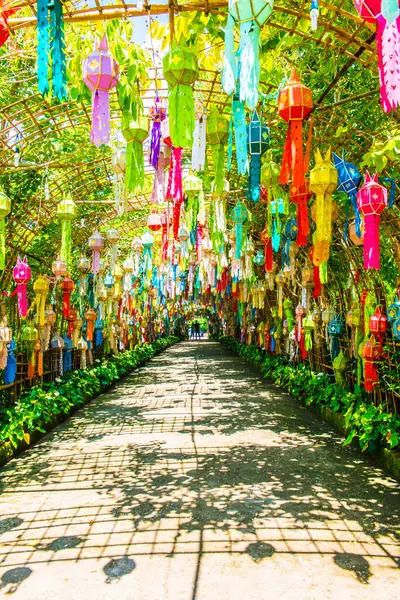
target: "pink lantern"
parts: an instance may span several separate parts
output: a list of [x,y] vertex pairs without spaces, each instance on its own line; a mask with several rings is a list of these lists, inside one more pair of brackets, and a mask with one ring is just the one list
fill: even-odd
[[395,0],[394,2],[386,2],[382,0],[354,0],[355,7],[360,16],[366,21],[370,23],[376,22],[377,28],[376,38],[377,44],[381,103],[382,107],[387,113],[397,108],[400,104],[400,17],[399,2]]
[[82,67],[83,81],[92,92],[92,120],[91,141],[97,146],[108,143],[110,135],[110,120],[109,97],[109,91],[117,85],[120,76],[118,63],[116,61],[108,51],[107,38],[105,34],[98,48],[96,42],[94,50],[84,61]]
[[90,238],[89,237],[88,244],[89,247],[92,251],[92,271],[94,274],[98,274],[100,265],[100,252],[104,247],[105,241],[101,234],[96,230]]
[[27,291],[26,287],[31,278],[31,269],[28,264],[26,257],[22,260],[19,255],[16,264],[13,270],[13,279],[17,285],[18,305],[18,309],[20,317],[26,317],[28,308],[27,299]]
[[364,183],[357,193],[357,205],[362,215],[364,215],[364,269],[380,269],[380,248],[379,233],[380,215],[387,205],[387,189],[378,183],[378,173],[371,177],[367,171]]
[[152,231],[158,231],[162,228],[161,218],[159,214],[156,210],[153,210],[150,214],[148,218],[147,224],[148,228]]

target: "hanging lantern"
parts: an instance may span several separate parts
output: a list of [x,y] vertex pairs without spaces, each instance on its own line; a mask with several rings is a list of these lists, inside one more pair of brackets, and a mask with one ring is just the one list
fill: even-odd
[[[331,339],[331,355],[333,360],[337,357],[340,351],[339,343],[339,339],[343,334],[345,330],[345,325],[343,320],[340,315],[335,315],[332,321],[328,323],[327,331]],[[324,319],[324,312],[323,314],[323,321]]]
[[330,148],[323,159],[318,148],[315,154],[315,166],[310,172],[310,181],[309,186],[311,191],[316,194],[316,199],[315,203],[316,209],[315,214],[316,230],[313,254],[313,262],[315,266],[320,266],[322,262],[327,261],[329,257],[329,253],[332,234],[332,192],[336,189],[338,181],[338,171],[331,162],[331,153]]
[[311,313],[309,313],[304,319],[302,324],[304,329],[305,343],[305,349],[308,353],[309,352],[311,351],[313,346],[312,335],[314,331],[315,327],[315,326]]
[[126,148],[118,148],[112,155],[112,167],[117,177],[124,177],[126,170]]
[[74,281],[67,275],[60,283],[60,287],[63,293],[63,316],[67,318],[70,313],[70,295],[74,289],[75,285]]
[[120,239],[119,231],[113,228],[106,231],[106,238],[110,245],[110,268],[112,275],[114,272],[116,263],[117,249],[117,245]]
[[114,297],[115,298],[119,299],[121,296],[122,292],[121,283],[124,277],[124,272],[120,265],[117,264],[115,268],[114,276],[115,280]]
[[229,123],[225,116],[220,114],[215,106],[213,106],[209,114],[207,121],[207,142],[211,147],[213,160],[214,176],[214,182],[215,190],[218,194],[222,194],[224,187],[225,153],[225,145],[228,140],[229,128]]
[[251,120],[247,128],[247,135],[248,151],[250,155],[250,162],[249,185],[248,197],[254,202],[258,201],[260,197],[261,158],[262,155],[266,152],[269,147],[270,141],[270,129],[265,125],[261,124],[256,110],[254,110]]
[[[195,230],[198,222],[201,226],[205,225],[205,209],[204,198],[203,183],[201,179],[194,175],[188,175],[183,179],[182,183],[184,195],[188,197],[188,203],[186,212],[190,219],[188,224],[191,231]],[[175,235],[176,221],[174,217],[174,233]]]
[[192,151],[191,167],[195,171],[204,171],[206,155],[206,135],[207,115],[204,106],[199,99],[195,99],[195,124]]
[[260,233],[260,239],[264,246],[265,270],[268,272],[271,272],[273,267],[273,261],[272,240],[268,231],[267,227]]
[[346,371],[348,363],[348,360],[341,349],[339,353],[335,358],[332,365],[334,370],[336,384],[344,388],[346,381],[344,374]]
[[[222,78],[223,89],[229,95],[233,94],[236,88],[236,81],[239,77],[240,101],[245,102],[250,110],[254,110],[258,103],[258,93],[260,74],[259,50],[260,46],[260,29],[271,15],[273,8],[273,0],[236,0],[229,3],[229,11],[227,23],[225,30],[225,41],[224,62]],[[234,42],[234,30],[235,24],[239,24],[240,30],[239,52],[240,60],[239,69],[236,62]]]
[[[166,147],[165,147],[164,151],[161,151],[159,157],[156,170],[154,174],[153,186],[151,200],[152,203],[157,204],[163,203],[165,199],[165,171],[166,167],[170,164],[170,160],[167,154]],[[172,154],[171,159],[172,161]],[[172,180],[172,173],[171,178]]]
[[322,322],[326,325],[327,325],[332,321],[334,320],[336,314],[334,309],[331,307],[327,307],[322,313]]
[[143,272],[146,273],[146,272],[150,273],[152,269],[152,249],[154,241],[153,236],[149,232],[145,232],[141,238],[141,242],[143,249]]
[[193,91],[192,84],[197,80],[199,73],[197,56],[186,45],[182,36],[179,44],[173,38],[171,50],[163,57],[163,75],[168,83],[168,100],[169,132],[172,145],[176,147],[186,148],[192,146],[195,121]]
[[37,0],[37,35],[38,41],[37,48],[38,56],[37,63],[38,85],[40,93],[44,96],[48,94],[50,90],[49,72],[51,71],[53,91],[53,95],[62,101],[67,99],[66,82],[66,64],[64,34],[63,5],[62,0],[53,0],[51,4],[46,0]]
[[132,119],[131,115],[127,113],[123,115],[122,124],[122,134],[127,142],[126,169],[126,186],[129,191],[133,191],[138,187],[142,188],[144,183],[144,162],[143,143],[149,135],[148,131],[149,125],[148,119],[145,115],[140,115],[137,120]]
[[397,108],[400,104],[400,71],[399,66],[400,22],[399,18],[400,13],[398,1],[390,2],[386,2],[383,0],[354,0],[355,7],[360,16],[369,23],[376,23],[377,29],[376,35],[377,41],[378,63],[380,86],[380,99],[383,110],[387,113]]
[[368,324],[369,330],[375,337],[379,342],[382,349],[383,345],[383,337],[387,330],[388,320],[385,314],[384,315],[381,307],[377,307],[373,315],[370,316]]
[[86,295],[86,278],[85,276],[89,273],[90,269],[90,260],[85,257],[81,257],[78,261],[76,267],[77,271],[80,273],[80,277],[79,284],[80,282],[79,292],[82,297]]
[[283,285],[284,285],[286,281],[286,277],[283,271],[279,271],[281,272],[278,272],[275,278],[275,282],[277,287],[277,294],[278,314],[279,318],[283,318]]
[[57,205],[57,213],[61,223],[61,244],[60,257],[69,267],[71,263],[72,240],[71,235],[71,223],[75,218],[77,214],[77,207],[69,194]]
[[46,299],[49,289],[49,283],[44,277],[40,276],[35,280],[33,286],[33,290],[36,295],[36,302],[37,310],[39,317],[39,326],[42,327],[45,325],[45,317]]
[[373,392],[379,381],[378,373],[376,363],[380,360],[382,352],[381,345],[378,341],[372,337],[361,345],[361,356],[364,361],[364,387],[367,392]]
[[89,249],[93,250],[92,251],[92,272],[97,275],[99,272],[100,253],[104,246],[105,241],[103,236],[96,230],[90,238],[89,237],[88,243]]
[[[364,231],[363,224],[361,224],[361,236],[358,236],[356,222],[352,221],[349,226],[349,237],[355,246],[362,246],[364,243]],[[361,222],[361,217],[360,220]]]
[[395,298],[391,305],[388,307],[387,312],[387,317],[389,322],[391,323],[397,319],[400,318],[400,300],[399,298]]
[[263,203],[267,203],[275,197],[277,188],[278,190],[282,189],[278,187],[279,177],[279,167],[269,156],[266,161],[264,159],[261,169],[261,183],[265,188],[265,190],[262,190],[263,197],[260,196],[260,198]]
[[87,357],[88,343],[81,337],[78,341],[76,346],[77,350],[81,352],[81,356],[80,367],[84,371],[87,367]]
[[87,323],[86,332],[86,339],[89,341],[93,341],[94,326],[95,320],[96,322],[97,315],[96,311],[92,308],[89,308],[85,313],[85,318]]
[[286,84],[279,93],[278,102],[278,110],[279,116],[288,122],[288,131],[284,148],[279,182],[282,184],[288,184],[291,176],[293,186],[297,188],[302,188],[305,184],[305,173],[308,168],[308,157],[304,161],[303,153],[302,122],[312,110],[312,92],[301,83],[295,70],[293,70],[289,79]]
[[[357,197],[356,199],[357,190],[361,180],[361,174],[355,165],[345,160],[344,150],[341,158],[333,152],[334,165],[338,172],[338,191],[345,192],[349,196],[355,216],[355,228],[357,236],[361,238],[361,220],[359,211],[357,205]],[[346,221],[347,223],[348,208],[346,205]],[[345,226],[345,228],[345,241],[347,233]]]
[[296,204],[297,212],[296,216],[297,218],[297,235],[296,242],[297,246],[307,246],[307,237],[309,233],[308,201],[311,198],[312,194],[310,190],[308,180],[306,180],[303,186],[297,187],[291,184],[290,193],[290,201]]
[[388,204],[387,195],[387,189],[378,183],[378,173],[371,177],[367,171],[365,176],[365,180],[357,194],[357,201],[359,210],[364,217],[364,269],[380,269],[380,248],[379,233],[380,215]]
[[147,225],[150,230],[154,232],[160,230],[162,226],[161,223],[161,218],[157,210],[153,210],[150,214],[148,218]]
[[248,219],[248,212],[245,206],[238,200],[236,205],[233,209],[231,213],[231,218],[235,226],[235,238],[236,242],[235,253],[235,258],[240,259],[242,253],[243,239],[243,225]]
[[165,109],[157,94],[154,104],[150,109],[150,119],[152,122],[150,140],[150,153],[149,158],[151,166],[155,169],[157,169],[161,145],[161,124],[166,118],[166,107]]
[[4,270],[5,266],[5,244],[6,240],[5,229],[5,217],[8,216],[11,211],[11,202],[4,192],[0,189],[0,270]]
[[97,40],[93,52],[83,61],[82,68],[82,76],[84,82],[92,93],[92,118],[91,141],[97,146],[104,144],[108,144],[110,137],[110,122],[109,91],[117,85],[120,77],[119,66],[116,61],[108,51],[107,38],[105,34],[97,48]]
[[35,360],[35,344],[38,337],[38,332],[36,328],[31,324],[27,323],[21,330],[21,341],[25,346],[27,351],[28,367],[28,378],[32,378],[34,374]]
[[253,262],[258,266],[264,266],[265,262],[265,258],[264,253],[260,250],[258,250],[254,257]]
[[22,261],[19,255],[16,264],[13,269],[13,279],[17,285],[18,307],[19,317],[26,317],[28,309],[27,298],[27,284],[31,278],[31,269],[27,262],[26,256]]
[[56,278],[57,279],[58,279],[67,275],[68,268],[66,263],[59,257],[52,263],[52,271]]

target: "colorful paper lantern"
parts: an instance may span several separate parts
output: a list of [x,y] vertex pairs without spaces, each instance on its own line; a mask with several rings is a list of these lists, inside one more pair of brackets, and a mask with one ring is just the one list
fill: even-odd
[[57,257],[57,258],[52,264],[52,271],[56,278],[57,279],[63,277],[67,274],[68,268],[66,263],[60,258],[62,257]]
[[220,194],[222,194],[224,187],[225,152],[225,145],[228,140],[229,127],[229,123],[226,117],[220,114],[214,105],[209,114],[207,121],[207,133],[206,135],[208,144],[211,146],[212,151],[214,174],[214,181],[215,191]]
[[26,256],[22,261],[19,255],[16,264],[13,269],[13,278],[16,284],[17,295],[18,299],[18,311],[20,317],[26,317],[28,308],[27,297],[27,284],[31,278],[31,269],[27,262]]
[[[334,165],[338,172],[338,191],[347,193],[351,202],[355,216],[355,227],[357,236],[361,238],[361,219],[357,204],[357,197],[356,199],[357,192],[361,179],[361,174],[355,165],[345,160],[344,150],[341,158],[333,152]],[[347,233],[345,227],[345,240]],[[347,218],[347,206],[346,208],[346,220]]]
[[126,176],[125,180],[128,191],[133,191],[138,187],[142,187],[144,183],[144,162],[143,143],[149,135],[148,130],[149,125],[148,118],[141,114],[136,120],[132,119],[131,115],[127,113],[123,115],[122,124],[122,134],[127,142],[126,169]]
[[163,75],[168,83],[168,98],[169,132],[170,138],[173,146],[185,148],[192,146],[195,123],[193,90],[192,86],[198,77],[199,73],[197,56],[187,46],[182,37],[179,44],[173,39],[171,50],[163,57]]
[[295,70],[293,70],[288,81],[279,93],[278,102],[278,113],[281,118],[288,122],[288,130],[282,159],[282,163],[279,181],[282,184],[288,184],[291,177],[293,187],[302,188],[305,184],[305,173],[308,168],[307,164],[308,160],[304,160],[303,151],[302,126],[302,122],[312,110],[312,93],[310,89],[306,87],[301,83]]
[[[63,4],[61,0],[53,0],[51,4],[46,0],[37,0],[37,23],[38,43],[37,47],[38,57],[37,61],[38,79],[38,86],[40,93],[44,96],[50,92],[49,72],[52,77],[53,95],[61,101],[67,99],[66,82],[66,64],[64,35]],[[51,69],[50,66],[50,57],[51,59]]]
[[150,214],[148,218],[147,225],[150,230],[154,232],[160,230],[162,226],[161,223],[161,218],[157,210],[153,210]]
[[236,242],[235,253],[235,258],[240,259],[242,251],[243,241],[243,224],[247,221],[248,217],[248,212],[246,207],[238,200],[236,205],[232,210],[231,214],[231,218],[235,226],[235,238]]
[[62,312],[63,316],[67,318],[70,313],[70,295],[74,289],[75,285],[74,281],[67,275],[60,283],[60,287],[63,293],[63,310]]
[[388,204],[387,195],[387,189],[378,183],[378,173],[371,177],[367,171],[364,183],[357,194],[357,202],[359,210],[364,217],[364,269],[380,269],[380,248],[379,233],[380,215]]
[[354,0],[355,7],[360,16],[367,22],[376,24],[377,27],[376,36],[378,55],[378,62],[380,86],[380,96],[382,108],[388,113],[392,110],[395,110],[400,103],[400,56],[399,52],[400,42],[400,13],[398,0],[391,1],[377,0]]
[[[224,62],[222,80],[224,90],[229,96],[235,92],[237,79],[239,77],[240,101],[245,102],[250,110],[254,110],[258,102],[258,91],[260,75],[259,50],[260,44],[260,29],[270,16],[273,9],[273,0],[232,0],[229,4],[229,11],[225,35],[225,43]],[[239,69],[236,62],[234,42],[234,28],[237,23],[240,28],[240,35],[239,50],[240,62]]]
[[6,240],[5,229],[5,217],[8,216],[11,211],[11,202],[4,192],[0,189],[0,270],[3,270],[5,267],[5,244]]
[[376,364],[379,360],[381,358],[382,350],[380,342],[373,337],[362,344],[360,348],[361,352],[361,356],[364,361],[364,387],[367,392],[373,392],[379,381],[378,373]]
[[110,137],[110,122],[109,91],[117,85],[120,77],[119,66],[116,61],[108,51],[107,37],[104,35],[99,46],[95,43],[94,51],[83,61],[82,68],[82,76],[84,82],[92,93],[92,118],[91,141],[97,146],[104,144],[108,144]]
[[60,258],[67,264],[67,268],[71,266],[71,253],[72,247],[71,224],[72,220],[74,220],[77,214],[77,207],[69,193],[65,198],[58,203],[57,208],[57,213],[61,223],[61,241]]
[[270,131],[268,127],[260,122],[256,109],[254,111],[251,120],[247,128],[247,137],[248,151],[250,155],[250,162],[249,185],[248,196],[253,202],[257,202],[260,197],[261,158],[265,153],[269,147],[270,141]]
[[149,116],[152,123],[151,127],[150,142],[150,153],[149,158],[151,166],[155,169],[157,169],[161,146],[161,124],[166,118],[166,109],[157,94],[154,104],[150,109]]
[[336,189],[338,181],[338,171],[331,162],[331,153],[330,148],[323,159],[318,148],[315,155],[315,166],[310,172],[310,181],[309,185],[310,189],[316,196],[315,207],[316,207],[315,214],[316,229],[313,256],[313,262],[315,266],[320,266],[322,262],[327,261],[329,257],[329,253],[332,234],[332,193]]
[[89,237],[88,244],[89,247],[92,251],[92,272],[97,275],[99,273],[100,261],[100,252],[104,247],[105,241],[103,236],[96,230],[90,238]]
[[35,281],[33,285],[33,290],[36,295],[36,302],[37,310],[39,317],[39,326],[42,327],[45,325],[45,317],[46,299],[49,289],[49,281],[40,275]]

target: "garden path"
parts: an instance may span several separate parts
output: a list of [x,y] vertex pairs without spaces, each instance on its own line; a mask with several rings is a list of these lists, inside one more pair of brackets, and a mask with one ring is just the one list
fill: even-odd
[[370,463],[355,449],[341,446],[342,438],[329,426],[265,380],[256,370],[212,341],[184,342],[171,348],[88,405],[0,472],[0,594],[26,600],[264,600],[295,600],[400,598],[399,571],[400,549],[399,484]]

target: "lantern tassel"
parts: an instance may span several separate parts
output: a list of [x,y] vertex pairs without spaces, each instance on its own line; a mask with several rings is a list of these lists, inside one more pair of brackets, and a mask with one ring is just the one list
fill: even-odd
[[27,288],[25,283],[18,283],[17,286],[18,308],[20,318],[21,317],[26,317],[28,309],[27,296]]
[[64,292],[63,297],[63,315],[64,317],[68,317],[70,313],[70,293],[68,292]]
[[379,233],[380,215],[373,214],[371,215],[365,215],[364,222],[364,269],[380,269],[380,244]]
[[260,75],[259,49],[260,39],[260,27],[253,21],[248,21],[240,23],[240,51],[241,63],[247,67],[240,70],[240,101],[245,102],[250,110],[254,110],[258,102],[258,91]]
[[236,259],[240,259],[241,255],[243,240],[243,226],[241,222],[237,222],[236,225],[236,238],[235,257]]
[[170,166],[167,187],[166,198],[174,200],[177,202],[181,202],[183,200],[182,175],[182,154],[183,150],[182,147],[172,147],[172,150],[170,160]]
[[64,31],[63,10],[63,6],[60,0],[53,0],[53,6],[50,5],[50,39],[52,62],[52,74],[53,94],[61,101],[67,98],[66,85],[66,63],[65,54]]
[[225,153],[224,144],[216,144],[212,146],[213,159],[214,169],[214,179],[215,191],[218,195],[222,194],[224,187],[224,173]]
[[157,169],[160,152],[161,144],[161,121],[153,121],[152,124],[150,144],[150,164],[156,171]]
[[[91,141],[97,146],[108,143],[110,138],[110,119],[109,96],[108,90],[96,90],[92,95],[92,118]],[[128,155],[127,157],[127,163],[128,161]]]
[[225,29],[225,46],[223,67],[222,76],[222,86],[226,94],[230,95],[234,92],[237,78],[237,67],[234,50],[234,28],[235,22],[232,16],[229,13],[227,21],[227,25]]
[[192,147],[193,141],[193,135],[195,127],[194,100],[192,86],[179,83],[173,87],[169,85],[168,102],[170,136],[173,146],[178,147]]
[[196,171],[204,171],[205,166],[206,150],[206,115],[204,114],[200,119],[196,119],[195,123],[194,136],[192,150],[192,169]]
[[249,185],[249,199],[256,203],[260,197],[260,184],[261,162],[261,154],[251,154],[250,164]]
[[4,270],[5,266],[5,251],[6,253],[5,246],[6,239],[5,224],[5,220],[4,218],[0,218],[0,270]]
[[63,261],[65,261],[68,266],[70,266],[71,258],[72,237],[71,234],[71,221],[66,219],[61,219],[61,245],[60,256]]
[[236,147],[237,169],[239,175],[244,175],[249,171],[248,158],[247,143],[246,120],[244,105],[244,102],[234,98],[232,104],[235,143]]
[[386,113],[396,109],[400,104],[400,24],[400,16],[389,23],[381,13],[377,18],[377,36],[378,64],[380,79],[380,95],[382,107]]
[[15,380],[17,368],[17,363],[16,358],[14,354],[14,350],[16,349],[16,344],[13,338],[10,343],[6,345],[8,354],[6,367],[4,371],[4,383],[7,385],[14,382]]
[[37,58],[38,89],[43,96],[49,92],[48,72],[49,68],[49,32],[48,9],[48,0],[37,0],[37,43],[38,60]]

